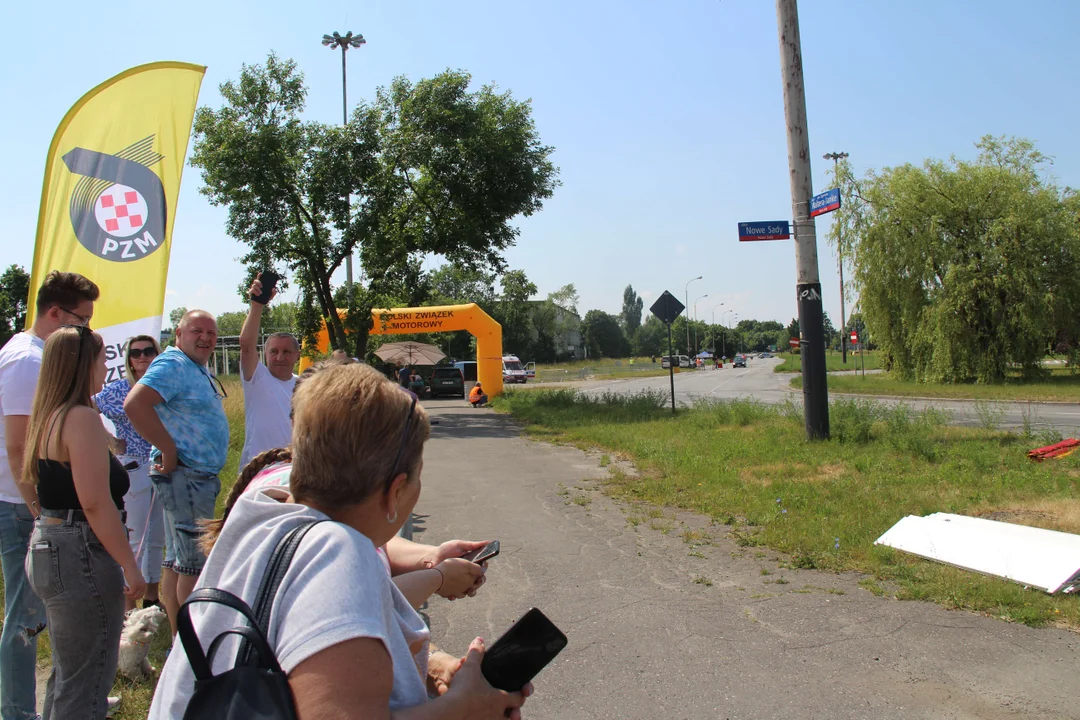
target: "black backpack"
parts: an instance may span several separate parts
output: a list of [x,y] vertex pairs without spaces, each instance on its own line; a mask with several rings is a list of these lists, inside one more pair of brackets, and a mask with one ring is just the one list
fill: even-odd
[[[219,718],[223,720],[298,720],[293,697],[287,679],[266,639],[273,600],[284,575],[304,535],[315,525],[323,521],[311,521],[289,531],[276,546],[260,585],[254,611],[240,598],[221,589],[205,588],[194,591],[180,609],[177,618],[178,632],[195,677],[194,692],[183,716],[184,720]],[[196,603],[215,603],[230,607],[243,615],[249,623],[220,633],[205,652],[190,620],[190,606]],[[238,635],[242,638],[233,668],[216,676],[212,674],[213,658],[223,640],[230,635]]]

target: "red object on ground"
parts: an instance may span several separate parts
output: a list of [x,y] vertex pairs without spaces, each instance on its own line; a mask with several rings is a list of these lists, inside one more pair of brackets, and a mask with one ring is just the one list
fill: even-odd
[[1066,439],[1058,443],[1029,451],[1028,456],[1031,459],[1040,462],[1045,459],[1063,457],[1072,453],[1080,446],[1080,440],[1074,439]]

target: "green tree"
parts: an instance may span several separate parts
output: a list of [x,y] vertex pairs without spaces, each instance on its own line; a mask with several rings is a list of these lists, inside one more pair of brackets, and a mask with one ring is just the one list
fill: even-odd
[[[402,77],[378,90],[375,102],[356,106],[346,126],[337,126],[303,119],[307,90],[295,62],[270,55],[264,65],[243,66],[238,80],[221,84],[222,108],[199,108],[195,119],[192,164],[203,172],[204,192],[213,204],[228,207],[227,233],[249,247],[242,260],[250,269],[286,265],[300,291],[298,325],[308,337],[326,320],[332,348],[366,347],[372,307],[422,291],[420,260],[438,255],[457,265],[503,270],[503,252],[514,244],[519,231],[509,220],[537,212],[558,184],[556,167],[548,160],[553,148],[541,144],[528,104],[489,86],[470,92],[471,76],[455,70],[413,83]],[[358,252],[367,282],[355,284],[351,296],[334,287],[332,276],[353,253]],[[339,305],[351,310],[343,322],[336,313]]]
[[169,315],[171,326],[174,330],[179,325],[183,317],[187,312],[187,307],[178,307],[170,311]]
[[217,316],[218,333],[220,337],[238,336],[241,331],[243,323],[247,315],[247,310],[243,311],[231,311],[223,313]]
[[785,332],[787,333],[789,339],[785,340],[786,344],[791,338],[800,339],[800,326],[797,318],[793,318],[786,328]]
[[529,281],[523,270],[513,270],[505,273],[501,279],[502,291],[494,318],[502,324],[504,352],[521,355],[526,354],[532,343],[534,327],[532,323],[532,309],[529,299],[538,292],[536,285]]
[[634,335],[632,346],[635,355],[653,357],[667,354],[667,327],[657,318],[650,314]]
[[632,338],[641,324],[643,308],[643,301],[634,290],[632,285],[628,284],[624,290],[622,308],[620,319],[627,337]]
[[1041,170],[1048,161],[1029,141],[986,136],[977,145],[981,153],[975,162],[928,160],[920,167],[909,165],[869,173],[860,181],[841,175],[846,208],[840,218],[843,242],[849,247],[860,308],[888,367],[901,378],[930,382],[998,382],[1010,366],[1019,366],[1027,376],[1041,373],[1040,361],[1057,335],[1080,336],[1080,240],[1074,194],[1055,185]]
[[25,328],[28,303],[29,299],[29,286],[30,278],[28,274],[21,266],[13,264],[0,276],[0,345],[4,344],[14,335],[20,332]]
[[598,358],[602,357],[617,358],[625,356],[626,352],[626,339],[623,330],[616,317],[608,313],[598,310],[589,310],[582,321],[582,334],[590,358]]

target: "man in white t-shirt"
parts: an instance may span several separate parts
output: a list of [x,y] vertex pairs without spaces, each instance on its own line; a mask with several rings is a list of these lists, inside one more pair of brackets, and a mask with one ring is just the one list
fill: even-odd
[[[287,332],[275,333],[267,337],[264,344],[265,366],[260,360],[258,349],[259,328],[265,305],[254,300],[263,290],[260,273],[249,290],[251,300],[249,313],[245,320],[240,337],[240,367],[245,406],[245,442],[240,463],[241,470],[254,457],[267,450],[289,445],[291,441],[290,411],[292,394],[296,379],[293,369],[299,358],[300,346],[295,337]],[[276,288],[271,294],[271,300],[277,293]]]
[[5,608],[3,628],[0,638],[0,719],[10,720],[36,717],[36,663],[37,637],[46,622],[44,605],[31,588],[24,567],[33,522],[40,512],[36,487],[18,482],[23,467],[26,436],[46,339],[63,325],[89,326],[99,294],[98,286],[83,276],[75,273],[51,271],[37,293],[35,319],[31,328],[12,337],[0,350],[0,413],[4,417],[0,427],[0,555],[4,582]]

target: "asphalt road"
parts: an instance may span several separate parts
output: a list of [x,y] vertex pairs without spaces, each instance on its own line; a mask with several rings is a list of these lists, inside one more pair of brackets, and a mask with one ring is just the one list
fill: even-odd
[[[792,373],[773,373],[773,368],[782,361],[778,358],[764,359],[750,359],[747,369],[736,369],[728,365],[719,370],[685,370],[675,375],[675,395],[677,404],[688,405],[701,398],[721,399],[726,398],[752,397],[771,405],[790,399],[801,401],[803,392],[789,388]],[[1080,436],[1080,403],[1028,403],[992,402],[991,406],[1001,411],[1000,427],[1009,430],[1023,429],[1026,414],[1033,429],[1053,429],[1067,436]],[[667,394],[671,391],[669,378],[665,376],[625,380],[587,381],[568,384],[588,393],[612,393],[631,394],[651,390]],[[930,406],[949,412],[954,424],[968,426],[981,426],[973,401],[923,400],[899,398],[873,398],[889,404],[904,402],[920,409]]]
[[[536,694],[524,707],[527,720],[783,719],[859,720],[1079,718],[1080,677],[1076,672],[1080,637],[1065,629],[1034,629],[928,603],[878,597],[859,587],[860,575],[784,568],[782,555],[762,548],[739,548],[722,527],[693,514],[617,505],[598,489],[607,472],[598,455],[523,439],[510,418],[448,400],[424,403],[439,420],[427,445],[416,540],[435,544],[451,538],[501,539],[501,555],[490,563],[486,583],[477,596],[451,603],[434,597],[428,610],[434,641],[451,652],[462,652],[478,634],[491,643],[531,606],[539,607],[568,635],[569,646],[536,680]],[[752,367],[744,374],[707,373],[736,385],[759,381]],[[698,379],[683,384],[702,383],[705,393],[718,385]]]

